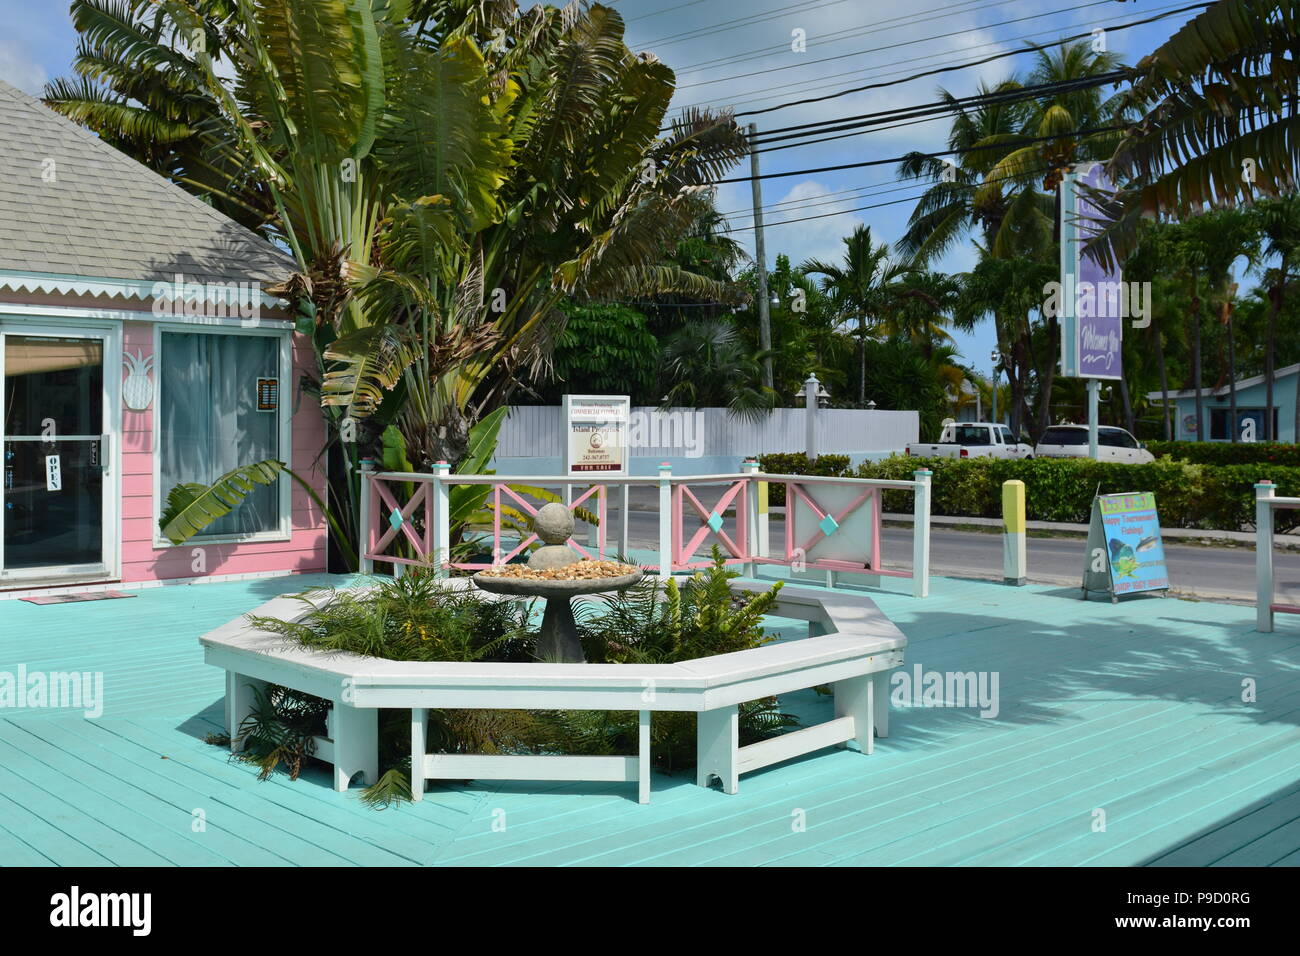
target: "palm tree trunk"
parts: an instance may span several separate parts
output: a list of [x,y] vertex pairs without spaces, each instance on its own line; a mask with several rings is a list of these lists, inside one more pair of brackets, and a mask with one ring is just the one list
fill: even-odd
[[859,392],[858,401],[859,407],[864,407],[866,402],[865,387],[866,362],[865,357],[866,316],[860,316],[858,349],[859,367]]
[[1121,373],[1119,381],[1119,388],[1121,397],[1126,429],[1132,434],[1135,434],[1135,425],[1130,393],[1127,384],[1127,378]]
[[1060,326],[1054,315],[1048,318],[1049,346],[1049,359],[1045,372],[1040,375],[1041,390],[1037,422],[1038,426],[1037,433],[1032,436],[1036,441],[1051,424],[1051,401],[1057,365],[1055,358],[1060,352]]
[[1263,437],[1265,441],[1276,441],[1279,437],[1275,434],[1273,409],[1274,399],[1274,383],[1276,356],[1276,332],[1278,316],[1284,293],[1287,268],[1286,256],[1283,256],[1278,284],[1268,290],[1270,307],[1266,332],[1265,355],[1265,389],[1266,395]]
[[1191,287],[1191,307],[1190,314],[1192,337],[1192,383],[1194,394],[1196,429],[1196,441],[1203,441],[1205,437],[1203,402],[1201,392],[1202,381],[1201,358],[1201,317],[1200,302],[1197,292],[1197,283],[1195,273],[1193,273]]
[[1163,338],[1160,334],[1158,326],[1153,322],[1153,329],[1155,341],[1155,350],[1162,397],[1162,412],[1165,441],[1173,441],[1173,432],[1169,400],[1169,392],[1168,379],[1165,359]]
[[1232,443],[1237,443],[1239,439],[1238,426],[1237,396],[1235,378],[1236,373],[1234,327],[1230,302],[1225,302],[1224,307],[1225,311],[1228,359],[1228,377],[1231,438]]

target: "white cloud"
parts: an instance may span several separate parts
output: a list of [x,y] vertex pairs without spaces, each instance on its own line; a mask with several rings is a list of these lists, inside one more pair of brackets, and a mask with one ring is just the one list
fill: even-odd
[[42,91],[48,75],[41,65],[28,57],[20,48],[8,41],[0,40],[0,79],[32,95],[39,95]]

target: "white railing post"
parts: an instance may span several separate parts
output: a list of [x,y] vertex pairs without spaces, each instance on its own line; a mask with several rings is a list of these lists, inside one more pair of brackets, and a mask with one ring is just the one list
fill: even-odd
[[375,464],[369,459],[361,459],[360,465],[359,509],[358,522],[358,544],[359,572],[365,574],[373,574],[374,562],[366,556],[370,550],[372,531],[371,525],[372,513],[372,476]]
[[804,385],[805,417],[805,456],[809,465],[813,464],[818,457],[817,438],[816,439],[820,384],[815,374],[810,374]]
[[666,581],[672,574],[673,512],[671,480],[671,465],[667,462],[659,464],[659,576]]
[[1256,496],[1256,555],[1257,599],[1257,631],[1266,633],[1274,631],[1274,617],[1272,609],[1274,588],[1273,519],[1271,500],[1275,495],[1275,487],[1270,480],[1262,480],[1254,485]]
[[746,525],[746,575],[756,578],[758,565],[752,558],[766,555],[762,546],[760,528],[766,517],[766,509],[760,506],[760,487],[763,483],[757,480],[759,473],[759,462],[752,458],[746,458],[741,465],[741,472],[746,475],[747,486],[745,491],[746,507],[745,521]]
[[930,546],[930,496],[932,472],[925,468],[914,471],[914,479],[916,483],[914,495],[913,552],[913,595],[919,598],[928,596],[929,586]]
[[445,577],[450,572],[445,563],[449,560],[450,544],[449,503],[449,485],[447,481],[449,473],[449,464],[445,461],[439,461],[434,464],[428,493],[433,496],[433,528],[431,556],[435,577]]

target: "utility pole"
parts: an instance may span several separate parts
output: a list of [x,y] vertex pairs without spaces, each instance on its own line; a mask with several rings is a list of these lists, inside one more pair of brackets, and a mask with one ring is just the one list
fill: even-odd
[[[757,148],[754,143],[758,136],[757,124],[751,123],[748,128],[751,147],[751,179],[753,203],[753,213],[755,232],[755,255],[757,274],[758,315],[759,319],[760,347],[764,353],[771,353],[771,334],[763,226],[761,186],[759,178],[759,161]],[[774,387],[773,364],[771,355],[767,354],[763,362],[763,384],[770,389]]]

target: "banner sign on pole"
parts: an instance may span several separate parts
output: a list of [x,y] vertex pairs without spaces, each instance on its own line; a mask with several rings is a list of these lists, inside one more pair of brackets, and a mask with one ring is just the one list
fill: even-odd
[[1107,220],[1089,199],[1086,188],[1110,190],[1112,186],[1100,162],[1078,165],[1066,174],[1060,186],[1060,243],[1061,287],[1057,312],[1061,327],[1062,356],[1060,370],[1063,377],[1117,379],[1121,377],[1123,319],[1128,310],[1127,294],[1119,267],[1108,270],[1083,253],[1085,244],[1101,231]]
[[1093,501],[1083,580],[1084,598],[1091,591],[1110,591],[1113,602],[1121,595],[1157,590],[1166,590],[1170,587],[1154,493],[1099,494]]
[[565,395],[563,399],[564,428],[564,472],[566,476],[625,476],[629,475],[628,438],[631,408],[629,396],[599,396]]

